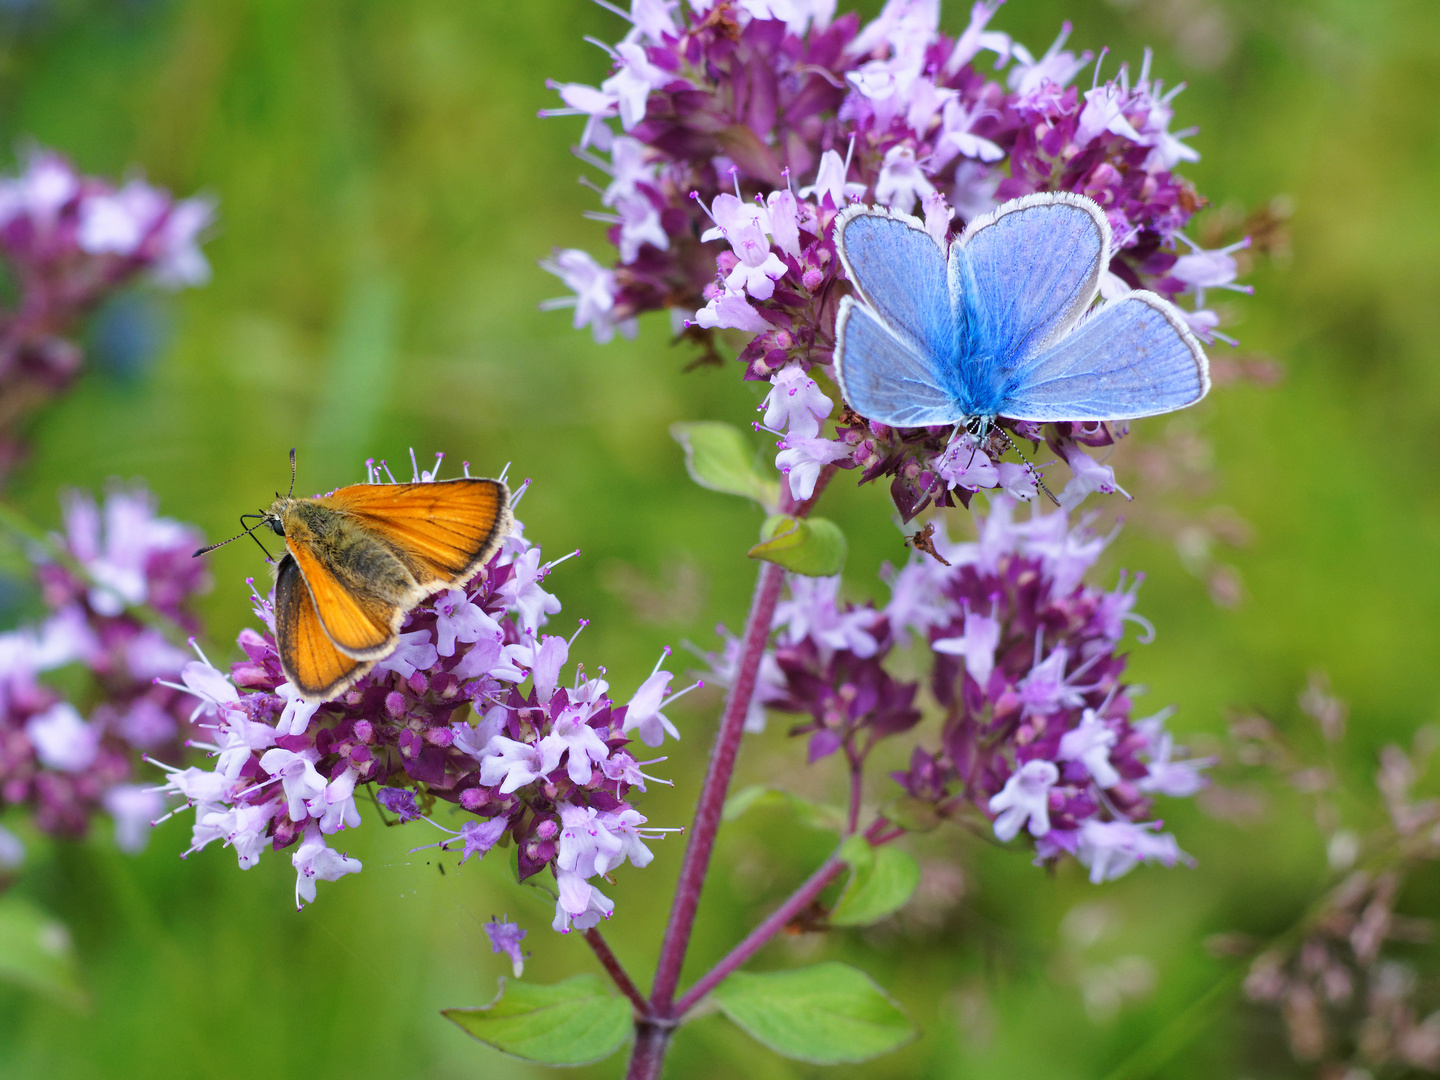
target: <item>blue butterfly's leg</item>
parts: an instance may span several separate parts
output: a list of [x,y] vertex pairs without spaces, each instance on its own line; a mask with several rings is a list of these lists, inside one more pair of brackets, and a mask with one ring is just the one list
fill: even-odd
[[974,458],[982,443],[973,428],[975,418],[968,418],[962,423],[956,425],[951,437],[950,442],[962,431],[972,436],[972,451],[971,456],[966,466],[966,472],[973,466]]

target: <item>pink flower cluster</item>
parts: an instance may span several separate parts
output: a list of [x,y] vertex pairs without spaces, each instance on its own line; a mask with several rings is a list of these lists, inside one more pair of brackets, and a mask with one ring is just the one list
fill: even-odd
[[909,793],[948,817],[969,804],[991,817],[996,838],[1006,842],[1026,830],[1035,841],[1039,863],[1070,854],[1087,866],[1095,883],[1119,877],[1141,861],[1173,863],[1185,859],[1172,836],[1160,832],[1160,821],[1149,820],[1153,796],[1190,797],[1204,786],[1203,760],[1182,760],[1164,726],[1169,709],[1146,719],[1132,720],[1132,689],[1122,681],[1126,657],[1118,651],[1127,623],[1137,623],[1149,638],[1150,624],[1133,613],[1139,578],[1105,593],[1081,580],[1109,542],[1058,512],[1015,520],[1015,503],[1001,496],[980,523],[977,543],[951,544],[942,537],[934,547],[951,565],[920,555],[894,575],[887,616],[898,631],[923,635],[935,657],[929,688],[946,715],[937,751],[915,750],[909,770],[896,776]]
[[210,268],[198,245],[201,233],[214,222],[214,204],[206,198],[175,200],[169,193],[134,177],[118,187],[104,179],[84,176],[64,157],[52,151],[36,150],[18,175],[0,180],[0,248],[24,278],[48,287],[50,303],[81,307],[117,283],[143,273],[162,286],[174,288],[206,284]]
[[[581,250],[562,250],[544,264],[576,293],[546,306],[574,306],[576,328],[589,325],[598,340],[634,331],[637,314],[666,308],[713,357],[716,329],[752,334],[739,354],[749,379],[771,379],[785,395],[805,380],[829,376],[837,304],[848,288],[832,241],[837,212],[856,199],[922,215],[938,239],[1008,199],[1037,191],[1083,192],[1106,210],[1116,239],[1116,253],[1102,283],[1106,296],[1140,286],[1192,301],[1184,315],[1197,334],[1210,341],[1220,320],[1204,303],[1207,289],[1237,288],[1236,244],[1214,252],[1197,249],[1181,232],[1203,199],[1172,169],[1199,156],[1183,140],[1191,131],[1170,131],[1175,93],[1152,77],[1148,52],[1135,79],[1124,64],[1103,83],[1101,56],[1088,91],[1073,84],[1095,57],[1065,50],[1068,25],[1040,58],[989,25],[1000,4],[976,2],[966,30],[955,40],[939,32],[939,0],[888,0],[878,17],[864,28],[854,13],[835,19],[832,0],[702,0],[686,10],[672,0],[632,0],[629,32],[611,51],[615,72],[598,87],[552,83],[565,105],[544,115],[581,114],[587,119],[576,154],[607,177],[597,188],[620,261],[608,268]],[[1031,470],[1000,462],[1001,437],[983,447],[941,430],[894,430],[845,411],[831,437],[820,433],[833,403],[818,389],[800,429],[777,422],[772,394],[765,426],[782,436],[777,464],[801,500],[824,465],[861,469],[862,481],[890,475],[896,505],[907,518],[932,502],[950,506],[982,487],[1033,498]],[[1006,424],[1022,438],[1047,442],[1072,473],[1067,507],[1091,491],[1119,491],[1112,475],[1077,447],[1106,444],[1122,431]]]
[[[760,669],[754,729],[763,724],[763,707],[809,715],[791,734],[808,735],[811,762],[840,751],[856,772],[879,740],[909,733],[928,709],[944,715],[937,749],[914,748],[909,769],[892,775],[908,796],[906,813],[929,820],[984,815],[1001,842],[1028,833],[1040,864],[1070,855],[1087,867],[1095,883],[1119,877],[1144,860],[1170,865],[1187,858],[1150,812],[1154,796],[1189,797],[1204,787],[1204,760],[1184,760],[1163,724],[1169,712],[1132,720],[1132,690],[1122,681],[1126,657],[1117,651],[1128,622],[1150,627],[1134,610],[1137,580],[1106,593],[1082,582],[1108,542],[1057,512],[1016,520],[1014,501],[998,495],[988,516],[978,518],[978,541],[953,544],[938,530],[930,536],[935,555],[918,553],[900,571],[887,570],[892,597],[884,608],[839,602],[839,579],[790,577],[790,598],[776,608],[774,653]],[[930,700],[919,698],[920,685],[891,674],[892,657],[907,646],[920,649]],[[724,655],[708,657],[719,682],[733,677]]]
[[[245,630],[238,641],[246,656],[225,674],[204,661],[188,663],[180,677],[198,700],[214,768],[171,769],[165,791],[181,795],[196,811],[190,852],[217,841],[233,848],[243,869],[255,864],[265,848],[293,848],[297,907],[316,898],[316,883],[361,870],[360,862],[330,847],[332,838],[361,822],[356,790],[374,784],[380,804],[406,822],[422,817],[447,834],[436,846],[482,856],[497,844],[517,846],[520,881],[545,872],[557,893],[554,929],[590,928],[613,911],[613,902],[593,883],[627,861],[642,868],[653,858],[644,841],[660,835],[629,802],[631,789],[644,790],[648,777],[634,754],[632,739],[653,747],[679,735],[662,710],[679,695],[669,693],[672,675],[658,666],[625,706],[610,699],[603,668],[591,678],[577,665],[572,680],[562,679],[574,639],[541,632],[561,604],[542,584],[561,559],[546,563],[518,521],[498,552],[468,585],[438,595],[409,613],[397,649],[340,698],[320,705],[304,702],[283,676],[275,646],[273,602],[256,594],[254,607],[267,632]],[[450,803],[459,826],[453,829],[421,811],[439,802]],[[434,478],[416,469],[415,481]]]
[[[117,843],[125,850],[140,850],[148,840],[149,822],[164,809],[161,796],[133,782],[133,770],[140,752],[176,753],[190,732],[190,706],[184,695],[162,681],[176,679],[189,657],[173,640],[198,629],[189,602],[208,586],[208,575],[189,556],[201,538],[195,529],[155,514],[155,501],[144,489],[115,487],[100,507],[89,495],[73,491],[65,497],[65,534],[54,539],[64,563],[41,551],[37,570],[49,615],[40,622],[0,635],[0,804],[24,807],[42,832],[71,836],[85,835],[92,818],[103,811],[114,817]],[[86,671],[87,693],[70,700],[44,681],[45,674],[76,666]],[[82,713],[86,701],[100,702]]]
[[[83,355],[74,338],[77,322],[110,295],[143,277],[167,289],[205,284],[210,268],[198,244],[215,217],[213,201],[202,198],[180,200],[137,177],[117,186],[101,178],[83,176],[67,159],[53,151],[33,150],[18,175],[0,178],[0,253],[14,279],[18,294],[14,309],[0,312],[0,392],[15,401],[39,400],[65,389],[79,371]],[[0,427],[0,474],[19,452],[19,443]]]

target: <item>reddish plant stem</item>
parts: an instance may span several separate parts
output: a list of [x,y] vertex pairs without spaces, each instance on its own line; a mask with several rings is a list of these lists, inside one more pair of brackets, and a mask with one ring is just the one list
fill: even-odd
[[[698,1004],[710,991],[747,960],[815,900],[844,868],[846,864],[837,855],[833,855],[773,913],[682,996],[675,1006],[673,1014],[677,1020]],[[882,815],[864,831],[864,838],[875,848],[905,834],[905,830],[893,827]],[[858,767],[852,771],[852,799],[850,836],[855,833],[858,819],[860,771]]]
[[852,765],[850,775],[851,791],[847,835],[853,834],[857,830],[861,806],[861,802],[863,775],[863,766],[859,763]]
[[651,1019],[636,1021],[636,1037],[626,1074],[626,1080],[656,1080],[660,1077],[666,1053],[675,1028],[674,1022]]
[[[763,564],[742,638],[735,679],[722,714],[690,832],[657,966],[657,973],[647,1010],[637,1018],[635,1043],[627,1072],[627,1080],[658,1080],[679,1013],[675,1010],[674,999],[735,763],[784,578],[784,571],[777,564]],[[809,498],[799,503],[790,494],[787,481],[782,481],[779,512],[805,518],[837,469],[833,464],[824,467]]]
[[849,769],[850,788],[848,818],[846,833],[847,837],[857,831],[862,799],[863,783],[863,759],[856,754],[851,746],[847,745],[846,753]]
[[[743,732],[743,726],[755,688],[785,574],[777,564],[763,564],[742,639],[735,680],[724,710],[697,805],[662,946],[651,998],[652,1014],[661,1018],[670,1015],[708,866]],[[797,503],[791,496],[787,480],[782,480],[779,511],[798,517],[807,516],[837,469],[832,463],[823,468],[808,499]]]
[[584,932],[584,936],[607,973],[636,1009],[637,1018],[648,1018],[650,1011],[649,1004],[622,966],[598,930],[592,928]]
[[[906,835],[907,830],[897,826],[887,829],[873,827],[865,833],[872,846],[878,847]],[[885,826],[890,824],[882,818],[875,826]]]
[[824,863],[778,908],[680,998],[675,1007],[675,1016],[682,1016],[729,975],[743,964],[791,921],[797,915],[804,911],[843,870],[846,865],[838,856],[833,856]]
[[671,1016],[671,1009],[720,820],[728,786],[733,773],[745,721],[785,574],[780,566],[767,562],[761,569],[739,656],[736,678],[724,710],[698,803],[661,951],[651,1002],[656,1016]]

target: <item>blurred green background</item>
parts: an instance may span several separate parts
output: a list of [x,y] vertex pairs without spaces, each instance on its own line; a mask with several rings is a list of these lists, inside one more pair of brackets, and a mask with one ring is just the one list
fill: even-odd
[[[34,453],[8,494],[36,522],[56,525],[58,487],[143,477],[169,513],[220,537],[286,482],[286,450],[297,445],[303,492],[359,480],[364,457],[435,453],[536,480],[520,516],[551,555],[582,548],[550,581],[566,606],[554,625],[593,620],[575,650],[588,667],[603,663],[622,699],[649,671],[662,644],[711,643],[714,623],[742,624],[756,566],[744,558],[759,512],[689,484],[666,427],[680,418],[748,421],[761,395],[732,368],[689,372],[662,316],[643,320],[639,340],[599,346],[536,303],[565,290],[535,263],[557,245],[607,251],[571,154],[579,121],[535,117],[555,100],[544,79],[598,83],[607,60],[583,35],[617,40],[624,24],[589,2],[9,0],[0,9],[0,144],[33,138],[103,175],[135,167],[178,193],[219,197],[211,285],[173,297],[134,297],[161,345],[150,357],[99,357],[79,388],[37,419]],[[1185,170],[1215,205],[1248,211],[1287,196],[1293,255],[1257,266],[1254,299],[1221,294],[1245,353],[1277,357],[1287,374],[1276,386],[1223,385],[1197,410],[1140,424],[1120,474],[1140,498],[1104,566],[1145,569],[1140,610],[1158,625],[1157,641],[1134,649],[1133,672],[1191,744],[1222,730],[1228,706],[1260,707],[1299,729],[1294,699],[1311,669],[1325,669],[1353,712],[1343,771],[1363,794],[1380,747],[1437,718],[1440,504],[1432,438],[1440,435],[1440,111],[1440,9],[1430,0],[1011,0],[993,23],[1040,53],[1068,18],[1072,44],[1133,62],[1152,44],[1160,78],[1187,81],[1174,127],[1197,124],[1203,161]],[[218,846],[182,863],[189,827],[180,817],[158,829],[144,856],[120,857],[103,834],[83,844],[35,843],[18,891],[70,923],[90,1000],[83,1012],[0,985],[0,1072],[7,1076],[503,1077],[541,1074],[471,1041],[436,1011],[490,1000],[504,967],[485,942],[480,923],[506,911],[531,928],[528,977],[547,982],[596,965],[581,941],[551,934],[544,905],[506,883],[503,865],[438,866],[406,849],[431,837],[372,823],[344,839],[366,867],[296,915],[289,857],[272,854],[243,874]],[[925,1030],[917,1044],[864,1067],[817,1070],[779,1060],[713,1015],[680,1033],[668,1075],[679,1077],[1097,1077],[1186,1023],[1187,1011],[1236,965],[1205,952],[1208,935],[1236,929],[1263,937],[1286,928],[1328,878],[1321,843],[1297,802],[1271,791],[1261,819],[1237,826],[1184,803],[1161,808],[1198,867],[1142,871],[1097,889],[1070,865],[1051,877],[956,830],[920,838],[932,885],[907,916],[865,933],[786,937],[760,954],[759,967],[839,956],[875,974]],[[725,832],[691,957],[695,976],[825,855],[825,837],[760,813]],[[1298,1076],[1271,1017],[1238,1004],[1219,1012],[1154,1073],[1169,1077]],[[682,842],[667,840],[649,869],[618,873],[609,940],[647,984]],[[846,589],[877,596],[879,564],[904,557],[884,492],[840,477],[825,501],[852,541]],[[660,771],[677,783],[643,798],[653,824],[683,824],[692,807],[719,700],[707,690],[673,710],[686,738]],[[1226,521],[1239,604],[1219,607],[1172,543],[1176,513]],[[210,557],[217,584],[205,607],[217,662],[248,617],[244,577],[266,575],[253,546],[234,544]],[[822,794],[834,778],[805,768],[780,719],[744,749],[740,782],[775,776]],[[1135,478],[1143,450],[1182,444],[1213,476],[1169,491]],[[967,5],[952,1],[942,17],[951,34],[964,26]],[[1200,565],[1194,532],[1180,532],[1190,567]],[[578,1074],[618,1077],[621,1057]]]

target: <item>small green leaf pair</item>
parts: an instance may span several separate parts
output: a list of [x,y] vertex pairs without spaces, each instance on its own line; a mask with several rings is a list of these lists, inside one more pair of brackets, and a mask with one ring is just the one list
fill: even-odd
[[711,994],[723,1014],[753,1038],[784,1057],[820,1065],[860,1062],[889,1053],[915,1038],[918,1033],[892,999],[862,971],[840,962],[826,962],[804,968],[766,973],[735,972]]
[[684,451],[687,471],[694,482],[708,489],[751,499],[768,510],[779,505],[779,486],[777,481],[765,475],[757,468],[755,451],[741,430],[727,423],[712,421],[697,421],[671,424],[670,433]]
[[[788,1058],[819,1064],[863,1061],[894,1050],[914,1038],[917,1033],[894,1002],[865,973],[841,963],[828,962],[801,969],[757,974],[735,972],[713,992],[712,999],[729,1019],[763,1045]],[[604,1059],[623,1046],[633,1026],[630,1004],[609,995],[600,976],[581,974],[548,987],[501,979],[501,994],[488,1006],[444,1010],[444,1015],[474,1037],[512,1056],[548,1065],[579,1065]]]
[[[733,972],[710,996],[725,1016],[762,1044],[786,1057],[818,1064],[864,1061],[895,1049],[915,1036],[915,1031],[891,999],[864,972],[833,961],[797,970],[763,973]],[[577,1065],[602,1060],[617,1051],[629,1038],[634,1021],[630,1003],[611,995],[603,978],[581,974],[548,987],[500,979],[500,992],[490,1005],[445,1010],[443,1014],[475,1038],[511,1056],[550,1065]],[[851,875],[829,919],[833,925],[856,926],[870,924],[894,912],[908,900],[919,882],[919,867],[910,855],[889,847],[873,848],[863,836],[851,835],[836,852],[851,868]],[[724,815],[729,820],[758,805],[782,804],[811,826],[838,830],[844,824],[841,812],[774,789],[753,786],[735,794],[726,804]]]
[[829,923],[838,926],[859,926],[872,924],[900,909],[912,896],[920,881],[920,868],[915,859],[906,852],[889,846],[873,847],[862,835],[852,835],[841,845],[838,854],[851,868],[851,876],[829,916]]
[[548,987],[501,978],[498,997],[489,1005],[442,1010],[442,1014],[476,1038],[512,1056],[549,1065],[579,1065],[605,1059],[621,1047],[632,1031],[632,1010],[628,1002],[608,994],[606,981],[595,974],[582,974]]
[[846,560],[847,546],[844,535],[839,526],[827,519],[815,517],[797,518],[786,515],[771,515],[762,525],[760,542],[747,551],[750,557],[773,562],[794,573],[817,577],[832,576],[840,573]]
[[692,422],[672,424],[671,434],[684,449],[688,474],[696,483],[709,489],[752,499],[771,513],[762,526],[760,541],[748,551],[750,557],[776,563],[791,572],[808,576],[830,576],[840,573],[848,551],[844,534],[836,523],[820,518],[798,518],[774,512],[779,504],[779,485],[756,467],[756,455],[741,430],[721,422]]

